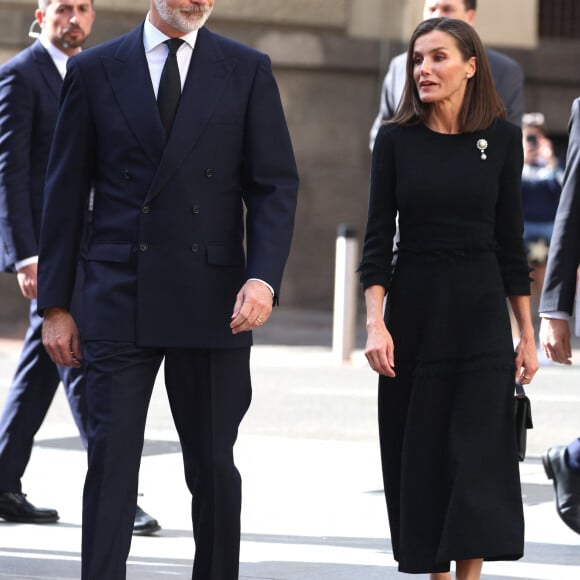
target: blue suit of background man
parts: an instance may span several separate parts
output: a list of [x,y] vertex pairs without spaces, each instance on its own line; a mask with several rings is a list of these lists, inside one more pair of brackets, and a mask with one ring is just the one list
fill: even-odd
[[[580,263],[580,98],[576,98],[572,105],[569,127],[569,137],[562,191],[556,215],[548,257],[546,274],[539,309],[542,316],[540,339],[546,355],[552,360],[559,363],[572,364],[571,318],[575,312],[575,334],[580,337],[580,287],[578,283],[578,270]],[[555,487],[557,512],[568,527],[580,534],[580,436],[566,445],[554,445],[543,455],[542,460],[547,476],[552,479]]]
[[[58,98],[63,81],[50,55],[40,42],[37,41],[0,67],[0,271],[14,272],[16,263],[37,255],[47,162],[58,112]],[[21,492],[21,479],[30,458],[34,437],[45,417],[59,383],[63,383],[70,407],[84,446],[86,446],[86,413],[83,380],[79,369],[54,365],[41,342],[41,319],[37,312],[37,300],[31,300],[30,320],[21,355],[0,420],[0,492]]]

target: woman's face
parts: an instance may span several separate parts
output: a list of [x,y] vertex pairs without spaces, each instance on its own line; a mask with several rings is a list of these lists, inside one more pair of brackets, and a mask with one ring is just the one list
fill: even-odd
[[458,107],[462,104],[468,80],[476,73],[476,58],[472,57],[465,62],[454,38],[448,33],[438,30],[434,30],[419,37],[415,42],[413,53],[413,76],[420,100],[425,103],[439,104],[450,103]]

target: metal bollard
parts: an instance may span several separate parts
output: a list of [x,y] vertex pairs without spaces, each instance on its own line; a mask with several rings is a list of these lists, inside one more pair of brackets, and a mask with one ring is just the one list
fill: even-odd
[[357,280],[356,271],[359,259],[358,250],[358,243],[355,228],[346,224],[340,224],[337,229],[335,272],[333,326],[333,357],[338,361],[342,362],[349,361],[355,344],[356,320],[356,306]]

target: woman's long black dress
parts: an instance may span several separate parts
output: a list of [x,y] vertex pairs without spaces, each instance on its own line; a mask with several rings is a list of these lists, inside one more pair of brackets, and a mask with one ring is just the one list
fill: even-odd
[[[373,154],[368,222],[360,271],[363,288],[379,283],[388,291],[385,321],[394,341],[396,378],[379,377],[379,422],[383,473],[393,548],[401,572],[417,573],[449,571],[450,561],[484,557],[488,560],[517,559],[523,555],[524,524],[515,435],[513,401],[515,365],[506,295],[529,295],[529,272],[523,245],[520,188],[522,165],[521,130],[514,125],[498,119],[489,129],[474,133],[448,135],[434,132],[422,125],[407,127],[384,125],[378,134]],[[400,234],[395,267],[391,268],[397,212]],[[477,144],[479,139],[486,139],[485,160]]]

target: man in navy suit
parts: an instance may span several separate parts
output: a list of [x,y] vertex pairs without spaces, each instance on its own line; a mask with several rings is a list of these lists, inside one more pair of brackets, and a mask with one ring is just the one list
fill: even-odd
[[[40,244],[39,275],[39,309],[44,313],[43,342],[54,361],[65,366],[85,365],[87,380],[89,459],[83,502],[82,580],[124,580],[131,537],[131,506],[136,502],[138,473],[148,404],[158,369],[163,361],[169,403],[182,448],[186,482],[191,492],[194,544],[193,580],[237,580],[239,564],[241,481],[233,460],[233,448],[240,423],[251,401],[249,362],[252,330],[266,322],[278,297],[293,230],[298,180],[293,152],[277,86],[268,56],[204,28],[215,0],[152,0],[144,23],[126,35],[70,58],[49,165]],[[90,185],[94,185],[93,221],[84,264],[83,313],[76,322],[69,312]],[[177,85],[176,113],[167,109]]]
[[[519,125],[524,111],[523,86],[523,71],[517,62],[500,52],[487,48],[486,51],[494,79],[497,91],[506,109],[508,121]],[[393,58],[390,64],[382,86],[379,112],[376,117],[370,132],[370,148],[372,149],[377,132],[383,122],[393,117],[402,95],[406,79],[406,64],[407,54],[403,53]],[[446,17],[459,19],[473,25],[476,13],[477,0],[425,0],[424,11],[424,18]]]
[[[569,127],[569,138],[562,191],[555,220],[548,257],[546,274],[539,308],[542,318],[540,329],[540,341],[547,357],[557,363],[572,365],[572,350],[570,320],[575,308],[576,314],[575,334],[580,336],[580,289],[577,284],[580,261],[580,97],[572,105]],[[541,458],[548,478],[553,480],[556,496],[556,509],[564,523],[576,533],[580,533],[580,437],[565,445],[552,446]]]
[[[58,98],[69,57],[78,53],[91,31],[95,16],[91,0],[41,0],[34,16],[41,32],[39,39],[0,68],[0,270],[15,272],[22,294],[31,301],[30,320],[21,355],[0,420],[0,519],[28,523],[52,523],[58,520],[57,510],[37,508],[22,493],[21,480],[30,457],[34,438],[46,415],[58,385],[62,381],[83,445],[87,445],[85,386],[82,374],[78,368],[54,365],[41,342],[41,318],[37,312],[37,271],[38,243],[47,163],[58,112]],[[136,513],[135,533],[150,533],[159,529],[158,522],[139,509]]]

